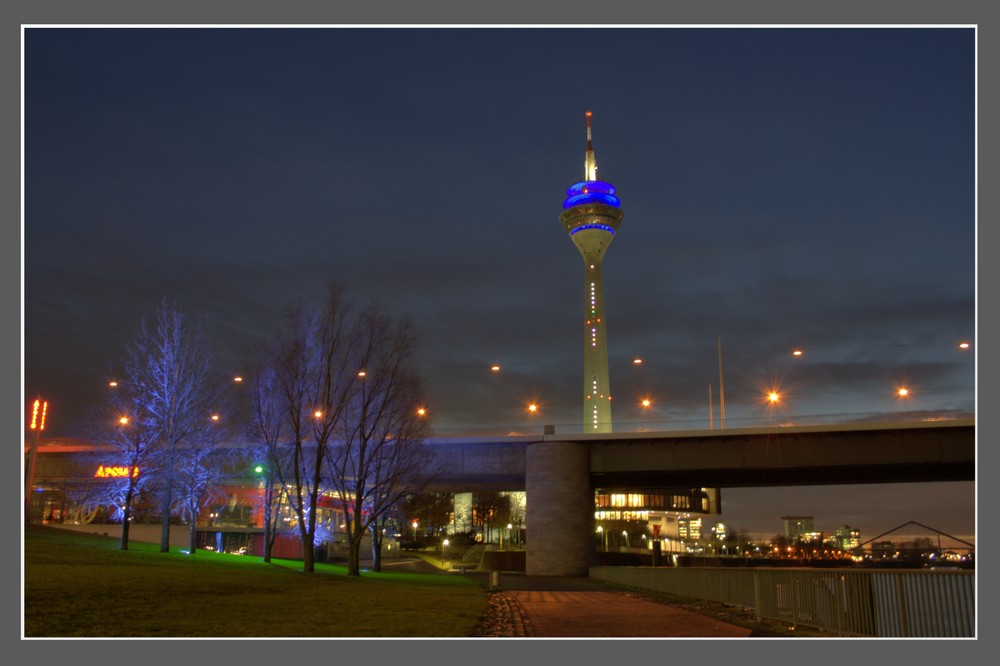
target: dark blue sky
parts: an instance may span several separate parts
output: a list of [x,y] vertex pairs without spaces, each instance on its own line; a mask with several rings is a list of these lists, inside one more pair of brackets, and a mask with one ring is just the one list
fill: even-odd
[[[727,427],[974,415],[975,409],[976,255],[975,32],[969,28],[625,29],[68,29],[28,28],[24,43],[24,392],[52,401],[52,434],[66,436],[143,318],[166,296],[214,323],[221,364],[238,372],[245,352],[274,329],[283,308],[298,301],[318,303],[330,280],[417,323],[434,428],[443,435],[580,429],[582,263],[557,221],[566,186],[582,177],[586,110],[592,111],[599,173],[617,186],[626,218],[604,262],[615,430],[707,428],[709,383],[718,419],[718,339],[722,340]],[[895,513],[862,527],[871,535],[912,519],[966,535],[972,532],[972,484],[947,485],[934,509],[909,511],[908,487],[835,489],[863,505],[896,504]],[[829,498],[789,500],[780,492],[730,490],[723,495],[736,508],[754,494],[783,499],[752,531],[779,532],[778,514],[815,512],[819,529],[860,522],[852,507],[829,508]],[[786,397],[778,414],[759,405],[763,389],[777,382]],[[529,397],[542,404],[542,415],[530,419],[522,408]],[[893,391],[908,383],[912,397],[901,406]],[[636,404],[647,393],[655,404],[644,412]]]

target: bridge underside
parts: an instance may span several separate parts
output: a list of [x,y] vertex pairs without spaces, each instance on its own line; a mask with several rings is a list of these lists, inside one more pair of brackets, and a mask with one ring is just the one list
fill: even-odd
[[644,470],[591,473],[592,482],[595,488],[667,487],[767,487],[782,486],[955,481],[970,481],[975,479],[975,464],[969,460],[928,464],[819,466],[790,468],[696,469],[648,471]]

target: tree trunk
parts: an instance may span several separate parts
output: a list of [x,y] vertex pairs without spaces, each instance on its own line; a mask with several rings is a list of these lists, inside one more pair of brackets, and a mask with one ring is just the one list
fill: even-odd
[[382,536],[381,530],[377,529],[377,525],[373,525],[371,529],[372,537],[372,558],[373,562],[372,567],[372,572],[381,572],[382,568],[381,555],[383,534]]
[[128,550],[130,519],[131,508],[129,504],[127,499],[122,525],[122,530],[119,548],[121,550]]
[[301,544],[303,556],[303,571],[307,573],[312,573],[315,569],[315,552],[314,537],[304,532],[302,532]]
[[126,494],[123,510],[123,517],[121,538],[119,548],[121,550],[128,550],[129,536],[130,521],[132,510],[132,487],[130,486]]
[[189,546],[190,554],[194,554],[197,549],[197,528],[196,521],[193,517],[190,522],[189,533]]
[[271,534],[271,519],[270,506],[266,506],[265,509],[263,538],[264,538],[263,561],[265,563],[270,563],[272,554],[272,544],[273,540]]
[[348,546],[348,576],[360,576],[360,543],[361,539],[357,537],[352,528],[347,532]]
[[168,478],[167,481],[168,486],[163,504],[163,513],[161,535],[160,552],[165,553],[169,552],[170,542],[170,526],[171,510],[170,510],[172,498],[170,485],[172,484],[172,479]]

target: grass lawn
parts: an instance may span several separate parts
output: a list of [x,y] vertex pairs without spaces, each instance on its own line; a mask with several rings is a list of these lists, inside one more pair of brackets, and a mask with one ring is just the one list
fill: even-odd
[[130,542],[128,551],[119,551],[117,538],[83,534],[39,526],[29,526],[25,529],[23,576],[23,637],[471,637],[489,607],[485,588],[461,576],[391,572],[381,573],[363,572],[360,577],[348,577],[344,565],[317,563],[315,573],[305,574],[299,561],[277,560],[265,565],[260,558],[201,551],[189,556],[178,551],[162,554],[156,544]]

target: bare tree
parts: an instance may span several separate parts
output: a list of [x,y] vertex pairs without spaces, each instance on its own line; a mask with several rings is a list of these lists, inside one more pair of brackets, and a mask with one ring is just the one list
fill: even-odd
[[264,546],[263,561],[268,564],[271,560],[274,543],[279,530],[279,518],[280,502],[284,488],[281,482],[281,472],[288,464],[286,447],[282,447],[282,437],[286,429],[288,413],[277,370],[274,366],[257,364],[250,381],[251,389],[248,398],[247,437],[256,444],[252,449],[263,488],[261,502],[264,519]]
[[349,575],[360,575],[360,543],[366,531],[371,531],[376,568],[380,567],[382,523],[389,509],[407,495],[422,490],[430,461],[421,439],[427,421],[417,412],[422,396],[420,379],[413,366],[417,339],[409,320],[392,320],[372,304],[354,319],[352,340],[356,346],[355,371],[360,380],[354,384],[346,402],[346,409],[336,443],[329,447],[327,460],[332,483],[344,501],[346,515]]
[[277,391],[284,415],[290,449],[289,464],[277,467],[289,505],[295,513],[303,550],[303,571],[314,572],[319,495],[328,489],[323,464],[330,439],[342,419],[352,387],[357,380],[357,366],[352,360],[352,343],[348,326],[350,309],[339,288],[331,288],[326,306],[320,312],[310,312],[300,307],[290,311],[286,331],[278,336],[269,355],[271,367],[275,370]]
[[176,473],[180,450],[190,442],[200,440],[212,425],[209,416],[210,407],[221,385],[212,378],[212,357],[207,329],[203,322],[190,322],[182,311],[164,300],[157,311],[151,328],[144,320],[138,334],[126,350],[125,377],[134,390],[158,435],[155,451],[158,473],[156,480],[162,513],[161,552],[168,552],[170,543],[170,520],[175,508]]

